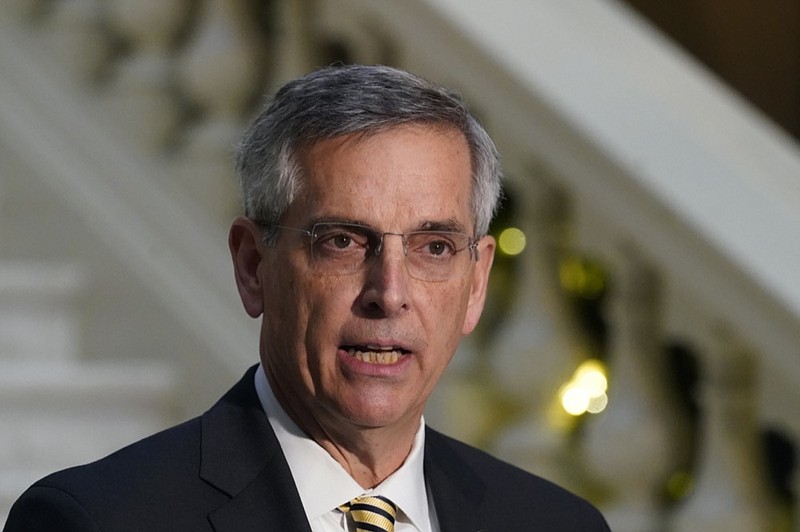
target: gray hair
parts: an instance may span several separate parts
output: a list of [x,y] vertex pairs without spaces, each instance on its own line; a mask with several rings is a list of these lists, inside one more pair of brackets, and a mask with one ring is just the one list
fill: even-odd
[[299,149],[317,142],[349,134],[375,134],[403,124],[421,123],[454,128],[464,134],[471,156],[473,185],[471,200],[476,236],[486,235],[501,196],[501,172],[499,156],[493,142],[458,94],[401,70],[384,66],[353,65],[320,69],[290,82],[278,90],[270,104],[252,123],[244,135],[236,150],[236,168],[240,184],[245,215],[267,225],[278,223],[300,190],[302,177],[295,155]]

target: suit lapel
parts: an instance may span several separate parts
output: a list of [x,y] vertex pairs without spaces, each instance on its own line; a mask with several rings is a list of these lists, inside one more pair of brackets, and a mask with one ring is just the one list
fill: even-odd
[[[311,532],[294,480],[277,439],[262,409],[253,385],[255,366],[210,410],[202,416],[202,455],[200,469],[201,478],[230,497],[229,501],[209,514],[209,520],[217,532],[275,532],[289,530],[301,532]],[[446,438],[427,427],[424,464],[426,481],[432,493],[440,528],[444,532],[455,530],[462,532],[488,532],[481,524],[479,509],[485,491],[485,485],[472,471],[470,465],[459,457]]]
[[440,530],[444,531],[477,532],[487,532],[487,529],[483,527],[478,509],[483,498],[486,485],[473,473],[469,464],[460,459],[443,436],[430,428],[426,428],[426,439],[424,465],[426,481],[432,493]]
[[202,417],[202,454],[200,472],[201,478],[231,497],[229,501],[209,514],[209,519],[217,532],[280,531],[289,530],[310,532],[310,528],[290,470],[254,389],[253,380],[255,368],[251,368],[236,386]]
[[276,482],[276,478],[284,476],[286,464],[273,459],[253,481],[226,504],[209,514],[209,520],[217,532],[280,532],[288,530],[311,532],[304,510],[293,483],[283,484]]

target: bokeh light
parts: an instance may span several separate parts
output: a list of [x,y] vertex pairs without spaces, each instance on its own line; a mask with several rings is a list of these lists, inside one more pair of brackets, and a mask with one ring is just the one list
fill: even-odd
[[526,238],[524,232],[516,227],[510,227],[503,230],[498,237],[498,247],[501,252],[507,255],[512,256],[520,254],[525,249],[526,243]]
[[577,416],[581,415],[587,411],[590,403],[590,398],[587,391],[577,386],[568,386],[563,391],[561,395],[561,402],[564,409],[569,415]]
[[606,366],[600,361],[595,359],[587,359],[575,371],[570,381],[561,388],[560,395],[561,405],[566,412],[573,416],[579,416],[587,412],[595,414],[603,411],[608,404],[607,390],[608,386]]
[[560,281],[563,288],[570,293],[576,294],[585,299],[594,299],[602,295],[606,287],[606,283],[605,274],[601,267],[593,262],[579,258],[575,257],[563,260],[560,265],[559,271]]
[[608,383],[606,375],[606,369],[604,364],[598,360],[594,359],[588,359],[581,364],[576,370],[574,378],[575,383],[581,388],[586,390],[590,397],[598,397],[606,392],[608,387]]

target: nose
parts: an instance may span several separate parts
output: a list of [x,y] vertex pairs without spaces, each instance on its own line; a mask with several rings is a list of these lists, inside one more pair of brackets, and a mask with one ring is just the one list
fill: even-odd
[[364,285],[361,297],[361,302],[365,311],[372,317],[392,317],[400,314],[409,308],[409,276],[407,268],[404,246],[402,236],[388,233],[384,236],[380,252],[371,258],[371,262],[365,272]]

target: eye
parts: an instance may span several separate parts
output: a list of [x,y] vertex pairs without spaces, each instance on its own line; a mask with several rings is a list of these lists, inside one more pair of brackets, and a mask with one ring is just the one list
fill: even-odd
[[343,252],[361,251],[368,246],[368,236],[357,226],[352,226],[344,224],[318,224],[314,231],[313,248],[321,253],[330,254],[340,254]]
[[447,254],[452,254],[454,251],[451,245],[444,241],[440,240],[436,240],[428,243],[427,247],[430,254],[434,255],[439,256]]
[[351,232],[338,230],[334,231],[326,231],[317,235],[315,242],[315,245],[340,250],[345,250],[357,243],[357,237]]
[[352,243],[352,239],[349,235],[345,234],[340,234],[332,236],[328,239],[333,246],[339,249],[344,249],[348,247]]
[[459,248],[453,239],[449,234],[433,232],[417,232],[409,235],[408,242],[410,252],[422,257],[442,259],[451,257],[457,253]]

